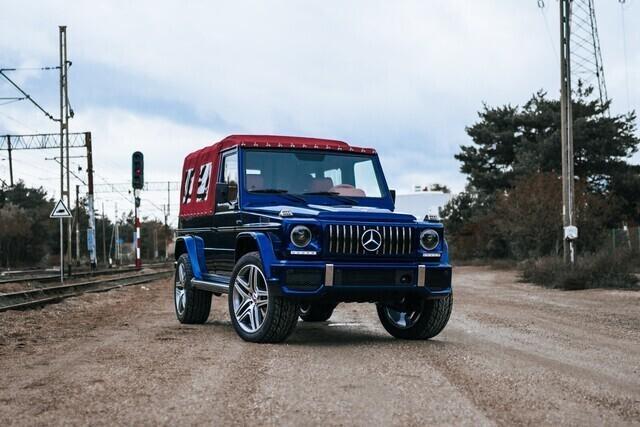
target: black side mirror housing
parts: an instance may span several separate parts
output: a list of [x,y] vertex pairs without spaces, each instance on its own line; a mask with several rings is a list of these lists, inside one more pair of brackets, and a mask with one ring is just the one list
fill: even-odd
[[396,197],[396,190],[392,189],[391,188],[390,193],[392,200],[394,203],[395,205]]
[[218,204],[228,203],[229,201],[229,183],[219,182],[217,184],[216,182],[215,199],[215,203]]

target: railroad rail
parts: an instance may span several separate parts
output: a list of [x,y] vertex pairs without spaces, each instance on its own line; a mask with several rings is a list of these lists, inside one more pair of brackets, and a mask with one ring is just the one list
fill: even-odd
[[81,295],[85,293],[107,291],[112,289],[141,284],[167,277],[174,271],[171,269],[164,270],[113,278],[74,283],[0,294],[0,312],[15,309],[23,309],[40,306],[60,301],[66,298]]
[[[16,273],[0,274],[0,286],[4,284],[13,283],[38,282],[44,283],[57,281],[60,279],[60,275],[59,271],[54,270],[50,270],[42,273],[34,273],[27,271]],[[136,271],[135,266],[127,266],[129,267],[116,268],[88,271],[79,271],[71,274],[70,279],[86,277],[91,277],[105,275],[112,275]],[[147,264],[143,267],[153,267],[170,266],[172,263],[156,263],[152,264]]]

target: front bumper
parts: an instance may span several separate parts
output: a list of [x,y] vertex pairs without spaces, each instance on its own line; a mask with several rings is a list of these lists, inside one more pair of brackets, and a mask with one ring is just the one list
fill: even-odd
[[270,264],[269,292],[279,295],[297,297],[310,300],[328,298],[343,301],[373,301],[410,295],[414,295],[426,298],[441,298],[451,294],[451,284],[452,270],[450,264],[438,263],[364,263],[341,263],[318,261],[281,261]]

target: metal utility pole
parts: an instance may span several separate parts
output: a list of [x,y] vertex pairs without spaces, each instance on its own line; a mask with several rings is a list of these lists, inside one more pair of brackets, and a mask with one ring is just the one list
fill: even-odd
[[7,136],[7,143],[8,159],[9,163],[10,183],[10,187],[14,187],[13,176],[12,155],[12,151],[11,140],[10,136]]
[[[60,76],[60,161],[60,199],[62,200],[65,194],[64,181],[64,137],[66,129],[65,116],[65,96],[64,98],[66,82],[66,61],[64,45],[66,44],[66,26],[59,26],[59,44]],[[64,240],[62,223],[61,222],[60,233],[60,245],[61,269],[64,270],[63,266]]]
[[114,231],[115,257],[115,261],[116,265],[120,265],[120,248],[119,239],[118,216],[117,203],[115,206],[115,214]]
[[[70,199],[71,195],[70,190],[70,172],[69,149],[69,126],[70,110],[68,94],[68,70],[69,62],[67,59],[67,51],[66,26],[60,26],[62,44],[60,46],[63,57],[63,64],[61,64],[61,68],[64,72],[64,79],[62,83],[64,94],[64,116],[65,139],[64,143],[65,149],[65,157],[60,160],[65,162],[66,170],[66,190],[67,206],[71,206]],[[67,256],[69,272],[67,273],[71,274],[71,261],[72,229],[72,225],[71,221],[67,221],[67,231],[68,235],[67,242]]]
[[105,267],[108,267],[108,259],[106,251],[106,237],[105,222],[106,222],[105,218],[104,207],[104,203],[102,203],[102,242],[103,256],[103,260],[105,264]]
[[577,230],[575,226],[574,209],[574,169],[572,115],[571,86],[571,58],[570,54],[571,16],[571,10],[572,0],[559,0],[560,12],[560,49],[561,81],[561,135],[563,202],[563,222],[564,228],[563,251],[565,263],[575,264],[575,245],[574,241],[577,237]]
[[92,270],[97,268],[96,228],[95,219],[94,196],[93,168],[92,153],[92,140],[90,132],[86,132],[85,140],[87,152],[87,163],[88,185],[88,190],[87,199],[89,219],[87,234],[87,239],[91,268]]
[[80,238],[79,215],[79,190],[80,186],[76,184],[76,215],[74,219],[75,225],[75,232],[76,256],[75,254],[76,262],[76,266],[80,266]]

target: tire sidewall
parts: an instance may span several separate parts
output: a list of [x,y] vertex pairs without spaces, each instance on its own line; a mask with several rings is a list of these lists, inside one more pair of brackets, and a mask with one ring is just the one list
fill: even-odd
[[271,294],[268,297],[268,303],[266,315],[262,324],[258,330],[252,333],[247,332],[240,326],[235,314],[233,303],[233,295],[236,277],[242,268],[248,265],[253,265],[259,268],[266,281],[266,276],[264,273],[263,264],[258,252],[251,252],[242,256],[235,265],[233,270],[230,282],[230,287],[228,295],[228,299],[229,315],[233,326],[239,336],[247,341],[256,342],[261,341],[268,331],[268,323],[272,320],[274,307]]
[[[187,254],[182,254],[178,259],[174,275],[173,291],[174,309],[176,316],[179,321],[184,322],[187,310],[187,301],[190,296],[191,288],[191,280],[193,277],[190,259]],[[182,314],[179,313],[176,302],[176,291],[179,271],[180,265],[184,265],[185,273],[185,281],[184,285],[185,299],[185,306],[184,310]]]
[[[451,294],[446,297],[438,300],[424,300],[422,303],[422,309],[419,320],[409,328],[399,328],[387,317],[384,304],[376,304],[377,313],[383,327],[389,334],[397,338],[410,340],[423,339],[429,339],[441,332],[444,327],[448,322],[451,312],[452,296]],[[442,325],[435,334],[425,332],[434,325],[430,324],[434,321],[432,315],[438,304],[444,304],[449,306],[449,311]]]

